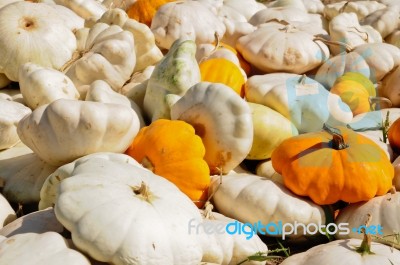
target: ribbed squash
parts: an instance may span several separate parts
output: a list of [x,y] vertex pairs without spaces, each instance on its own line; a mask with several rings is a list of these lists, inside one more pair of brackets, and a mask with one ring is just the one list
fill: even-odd
[[167,179],[173,183],[194,202],[199,207],[203,206],[208,197],[208,189],[210,182],[210,176],[208,164],[203,158],[205,154],[205,148],[200,137],[195,134],[195,129],[189,124],[183,121],[177,120],[172,120],[160,119],[155,121],[148,126],[141,129],[129,148],[125,152],[154,173]]

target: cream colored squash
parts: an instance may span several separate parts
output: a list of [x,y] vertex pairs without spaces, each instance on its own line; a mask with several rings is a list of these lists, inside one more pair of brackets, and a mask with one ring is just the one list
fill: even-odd
[[68,77],[61,72],[54,69],[42,67],[33,63],[25,63],[20,67],[19,74],[19,87],[27,105],[32,109],[34,109],[42,105],[48,104],[60,98],[69,99],[79,99],[80,95],[73,83]]
[[269,159],[273,151],[283,140],[298,135],[298,130],[290,121],[281,114],[264,105],[248,102],[252,113],[253,127],[253,140],[252,147],[246,159],[255,160]]
[[278,7],[285,7],[296,8],[303,11],[306,11],[306,8],[303,1],[301,0],[276,0],[267,7],[271,7],[273,8]]
[[223,21],[226,28],[225,34],[223,36],[221,40],[225,43],[233,47],[235,47],[237,40],[241,37],[251,33],[252,32],[256,29],[256,27],[247,22],[243,22],[233,21],[229,19],[225,18],[222,18]]
[[338,96],[327,91],[321,84],[314,80],[305,76],[287,73],[272,73],[274,74],[254,75],[248,79],[245,85],[245,93],[247,101],[264,105],[278,112],[291,121],[300,133],[316,131],[321,130],[325,122],[333,125],[346,124],[351,121],[353,116],[349,107]]
[[15,235],[8,238],[0,236],[0,264],[15,265],[27,264],[34,265],[54,265],[52,264],[68,265],[72,264],[77,265],[90,265],[89,260],[84,255],[77,251],[69,248],[67,241],[60,234],[53,232],[47,232],[42,234],[28,233]]
[[1,8],[11,3],[17,2],[20,1],[24,1],[22,0],[0,0],[0,8]]
[[97,80],[92,83],[89,88],[86,95],[85,101],[102,102],[102,103],[119,104],[131,108],[135,111],[140,123],[140,128],[146,125],[145,124],[141,108],[132,100],[125,96],[114,91],[106,82],[101,80]]
[[7,87],[11,82],[4,74],[0,73],[0,89]]
[[88,87],[93,81],[100,80],[106,81],[115,91],[119,91],[124,84],[130,77],[134,69],[136,62],[136,56],[134,46],[134,39],[132,33],[123,29],[117,25],[110,25],[99,22],[89,29],[85,28],[78,30],[76,34],[78,38],[78,49],[75,54],[75,58],[65,69],[67,76],[71,79],[78,90],[82,98],[84,98]]
[[330,21],[335,17],[340,14],[347,13],[354,13],[357,17],[358,20],[361,20],[370,14],[378,10],[386,8],[386,5],[383,4],[376,1],[362,1],[339,1],[339,2],[326,5],[324,9],[324,13]]
[[282,175],[281,175],[275,171],[272,165],[271,159],[267,159],[259,162],[256,167],[256,175],[263,177],[272,181],[279,184],[284,185],[284,183]]
[[[347,206],[345,208],[341,209],[334,223],[348,223],[350,228],[357,228],[365,224],[365,218],[368,214],[371,215],[371,221],[369,226],[381,226],[381,230],[382,234],[376,234],[372,239],[373,241],[389,245],[399,249],[400,247],[400,239],[399,235],[400,231],[400,221],[399,217],[400,213],[400,192],[393,192],[382,196],[378,196],[366,202],[355,203]],[[337,238],[341,239],[356,238],[361,239],[363,238],[363,234],[356,230],[351,229],[350,233],[345,235],[336,235]],[[380,239],[381,236],[384,240]],[[377,232],[378,230],[372,232]]]
[[265,23],[275,20],[283,20],[289,23],[292,22],[311,22],[312,16],[305,11],[298,8],[292,7],[274,7],[272,8],[262,9],[256,13],[249,19],[249,23],[255,26],[258,26]]
[[[367,43],[382,42],[382,38],[378,32],[372,28],[369,29],[369,31],[359,24],[359,22],[355,13],[341,13],[336,16],[330,21],[329,26],[330,40],[332,41],[344,43],[351,47],[355,47],[359,45]],[[346,50],[343,46],[335,45],[331,45],[330,50],[334,56]],[[371,31],[375,31],[375,34],[370,34]]]
[[391,102],[393,107],[400,107],[400,86],[399,88],[400,82],[400,67],[397,66],[396,68],[385,76],[382,80],[382,81],[378,87],[378,94],[383,97],[388,98]]
[[361,25],[369,25],[376,29],[381,34],[382,38],[386,38],[390,34],[396,29],[400,20],[399,14],[400,6],[392,6],[377,10],[364,18],[360,22]]
[[315,14],[323,14],[324,12],[325,5],[323,4],[321,0],[303,0],[303,3],[308,13]]
[[50,104],[42,106],[36,109],[31,115],[27,116],[19,122],[17,130],[18,134],[23,142],[28,146],[42,159],[46,162],[52,165],[59,166],[72,161],[77,158],[92,153],[104,151],[121,153],[125,151],[139,130],[139,120],[137,115],[134,110],[125,106],[117,104],[60,99]]
[[21,92],[20,93],[20,89],[10,88],[5,88],[0,90],[0,99],[17,102],[22,104],[26,106],[26,104]]
[[281,72],[304,73],[317,67],[323,63],[329,56],[329,50],[327,46],[318,40],[310,33],[299,29],[290,25],[285,26],[280,23],[274,22],[270,22],[261,25],[253,32],[238,39],[236,47],[245,59],[261,71],[265,73],[272,72]]
[[196,48],[195,42],[190,40],[177,39],[174,43],[169,51],[155,68],[150,77],[147,85],[143,105],[145,114],[148,119],[153,121],[162,118],[170,119],[170,108],[189,88],[200,81],[200,72],[198,64],[195,58]]
[[[282,185],[268,179],[253,174],[245,173],[236,173],[232,172],[222,177],[222,183],[219,184],[218,176],[214,176],[212,190],[215,193],[213,197],[213,202],[218,212],[245,223],[253,224],[259,222],[265,225],[271,222],[278,224],[278,222],[294,224],[295,222],[307,225],[311,223],[318,224],[318,223],[325,224],[325,214],[323,209],[308,199],[297,196],[293,194]],[[264,231],[267,235],[282,237],[282,235],[277,235],[273,232],[277,232],[272,226],[268,229],[271,233]],[[304,235],[304,232],[300,225],[297,237]],[[296,237],[296,235],[286,235],[286,237]]]
[[149,66],[154,65],[162,59],[163,55],[159,48],[155,45],[155,38],[149,27],[147,25],[140,23],[133,19],[130,19],[126,13],[126,12],[121,9],[117,8],[113,8],[105,12],[102,16],[97,22],[106,23],[110,25],[118,25],[124,30],[131,32],[134,38],[135,45],[136,63],[134,70],[134,72],[142,71]]
[[19,1],[8,5],[0,9],[0,25],[2,25],[0,33],[0,47],[0,72],[4,73],[11,81],[18,81],[18,72],[21,65],[27,62],[32,62],[42,66],[56,69],[60,69],[72,56],[76,48],[76,39],[72,31],[73,29],[69,28],[64,16],[50,5],[42,3],[34,3],[23,1]]
[[195,204],[173,184],[139,165],[130,163],[131,158],[122,154],[98,155],[94,154],[79,159],[58,169],[50,178],[56,179],[57,174],[61,173],[65,177],[56,189],[55,212],[57,219],[71,232],[73,242],[78,249],[87,253],[96,260],[116,264],[156,264],[187,265],[200,263],[203,253],[200,235],[188,234],[188,224],[190,220],[201,221],[201,216]]
[[[119,92],[120,93],[127,96],[133,100],[136,104],[142,108],[143,108],[143,101],[145,93],[145,90],[147,86],[147,82],[155,68],[156,67],[152,65],[147,67],[142,71],[134,73],[129,81],[123,86]],[[142,94],[141,99],[137,98],[136,93],[130,92],[133,88],[137,86],[138,85],[143,85],[144,89],[143,91],[141,90],[140,94]],[[129,93],[132,97],[128,96]]]
[[53,208],[49,208],[42,210],[32,212],[28,214],[24,215],[13,221],[8,224],[0,229],[0,235],[2,236],[9,237],[17,234],[32,233],[43,233],[52,231],[53,232],[61,233],[64,231],[64,227],[57,221]]
[[390,44],[391,44],[399,48],[400,48],[400,29],[398,29],[394,31],[385,38],[385,41]]
[[29,115],[32,111],[27,107],[17,102],[11,101],[4,99],[0,99],[0,150],[9,148],[15,145],[20,141],[19,137],[17,133],[17,126],[19,122],[24,116]]
[[1,193],[0,195],[0,231],[1,231],[3,227],[13,221],[17,218],[16,214],[14,210],[6,199]]
[[239,165],[247,156],[251,148],[253,140],[253,122],[250,108],[246,102],[235,92],[229,87],[223,84],[219,83],[199,82],[188,90],[171,108],[171,119],[176,120],[182,120],[190,124],[195,128],[196,134],[201,137],[206,150],[204,158],[208,164],[212,174],[227,173]]
[[232,12],[235,11],[242,15],[246,20],[247,21],[248,20],[258,11],[266,8],[266,6],[262,4],[255,0],[245,0],[245,2],[242,0],[223,0],[223,5],[219,13],[221,16],[221,11],[222,13],[224,9],[228,9],[232,11]]
[[58,5],[62,5],[68,7],[80,16],[85,19],[93,18],[96,20],[100,18],[107,9],[107,7],[101,4],[100,1],[92,0],[54,0]]
[[[176,40],[180,38],[194,40],[196,44],[205,43],[212,43],[215,39],[214,34],[218,33],[219,36],[223,36],[225,32],[225,27],[216,14],[211,11],[206,5],[198,1],[179,1],[177,2],[172,2],[162,5],[157,11],[152,21],[151,27],[150,27],[155,37],[156,43],[158,46],[164,49],[169,49]],[[203,23],[199,23],[200,20]]]

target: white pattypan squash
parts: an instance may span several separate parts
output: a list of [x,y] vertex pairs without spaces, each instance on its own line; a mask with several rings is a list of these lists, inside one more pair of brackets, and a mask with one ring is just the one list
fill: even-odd
[[247,22],[234,21],[226,18],[222,18],[222,22],[223,21],[226,28],[226,31],[222,39],[223,42],[234,47],[235,47],[237,40],[241,37],[251,33],[252,32],[256,29],[256,27]]
[[315,14],[323,14],[324,12],[325,5],[323,4],[321,0],[303,0],[303,3],[308,13]]
[[103,13],[107,10],[106,6],[102,5],[100,1],[94,0],[53,0],[56,4],[65,6],[72,10],[77,14],[83,18],[86,19],[93,18],[97,20],[101,17]]
[[7,77],[5,74],[0,73],[0,89],[7,87],[11,82]]
[[32,233],[43,233],[52,231],[53,232],[61,233],[64,231],[64,227],[57,221],[53,208],[50,207],[44,210],[35,211],[24,215],[11,222],[2,228],[0,230],[0,235],[2,236],[9,237],[17,234]]
[[0,8],[1,8],[11,3],[17,2],[20,1],[24,1],[22,0],[0,0]]
[[256,167],[256,175],[274,181],[274,182],[279,184],[284,185],[284,183],[282,175],[281,175],[274,170],[276,169],[273,168],[271,159],[267,159],[259,162]]
[[319,40],[315,40],[314,35],[304,30],[289,24],[285,25],[275,22],[271,22],[262,24],[253,32],[238,39],[236,47],[246,60],[262,72],[288,72],[301,74],[313,69],[322,64],[325,60],[329,58],[329,50],[327,46]]
[[195,129],[197,135],[201,137],[206,150],[204,158],[208,165],[212,174],[225,174],[239,165],[247,156],[252,146],[253,138],[253,122],[250,108],[247,103],[231,88],[223,84],[219,83],[200,82],[192,87],[171,107],[171,119],[176,120],[182,120],[192,125]]
[[392,124],[396,119],[400,118],[400,108],[394,108],[386,108],[382,109],[359,114],[355,116],[349,125],[352,129],[357,131],[376,130],[381,130],[383,123],[386,119],[387,114],[388,116],[389,124]]
[[3,226],[4,226],[13,221],[17,218],[16,214],[14,210],[6,199],[1,193],[0,196],[0,228],[3,228]]
[[215,13],[214,13],[204,4],[198,1],[179,1],[163,4],[157,11],[152,20],[151,29],[155,37],[156,42],[158,46],[164,49],[169,49],[176,40],[180,38],[194,40],[196,44],[205,43],[211,43],[215,40],[214,36],[216,32],[219,36],[223,36],[225,32],[225,26]]
[[292,22],[309,22],[313,18],[305,10],[301,10],[297,8],[293,7],[277,7],[271,8],[263,9],[254,14],[249,20],[249,23],[256,26],[276,20],[283,20],[289,23]]
[[48,176],[58,167],[50,165],[42,160],[34,153],[18,154],[18,153],[8,158],[0,158],[0,166],[1,170],[0,177],[5,183],[3,190],[3,194],[9,201],[17,203],[37,203],[40,198],[40,191],[44,182]]
[[148,26],[133,19],[130,19],[126,13],[121,9],[116,8],[108,10],[102,16],[97,22],[106,23],[110,25],[116,25],[120,26],[124,30],[126,30],[132,33],[134,38],[135,44],[136,64],[134,70],[134,72],[142,71],[147,67],[155,64],[162,59],[163,55],[159,48],[155,45],[155,38],[153,34]]
[[9,148],[15,145],[20,141],[19,137],[17,133],[17,127],[18,123],[24,116],[28,115],[32,112],[31,109],[17,102],[11,101],[4,99],[0,98],[0,150]]
[[[190,220],[200,222],[202,218],[195,204],[174,185],[165,179],[154,174],[137,163],[128,162],[134,159],[122,154],[93,154],[61,167],[49,177],[49,185],[59,183],[56,189],[55,211],[57,219],[71,232],[73,242],[77,248],[87,253],[96,260],[119,265],[137,264],[196,265],[201,261],[203,253],[202,246],[197,235],[188,233],[188,225]],[[61,174],[62,182],[57,181],[57,174]]]
[[250,102],[261,104],[271,108],[281,114],[292,122],[296,127],[300,133],[317,131],[322,129],[324,123],[328,123],[332,125],[345,124],[351,122],[353,116],[349,106],[342,101],[340,97],[327,91],[319,82],[307,77],[294,74],[284,73],[273,73],[275,74],[255,75],[249,78],[245,85],[245,91],[246,99]]
[[[213,201],[216,208],[219,212],[227,216],[238,220],[244,223],[248,223],[252,224],[260,222],[265,225],[271,222],[278,224],[278,222],[294,224],[295,222],[307,225],[311,223],[318,224],[318,223],[325,224],[326,218],[323,208],[315,204],[311,200],[294,195],[282,185],[265,178],[249,173],[238,173],[232,172],[227,175],[223,176],[220,184],[217,176],[214,176],[212,190],[214,192]],[[263,230],[267,235],[282,237],[274,233],[277,231],[271,226],[267,231]],[[305,231],[299,226],[298,235],[285,235],[288,237],[299,237],[304,235]]]
[[400,16],[399,18],[400,10],[400,6],[392,6],[377,10],[364,18],[360,22],[361,25],[369,25],[376,29],[381,34],[382,38],[386,38],[389,34],[396,30],[400,21]]
[[52,165],[59,166],[72,161],[77,158],[92,153],[103,151],[122,153],[126,150],[137,133],[139,129],[139,120],[137,114],[131,108],[118,104],[111,104],[96,102],[60,99],[50,104],[42,106],[38,108],[19,122],[17,130],[18,134],[23,142],[28,146],[42,159],[46,162]]
[[91,83],[96,80],[101,80],[105,81],[117,92],[130,77],[134,69],[136,62],[136,56],[134,46],[134,39],[132,33],[123,29],[117,25],[110,25],[98,22],[89,29],[84,28],[77,31],[79,45],[76,54],[77,56],[67,68],[66,75],[71,79],[83,98],[85,98],[86,90]]
[[0,9],[0,37],[0,72],[4,73],[11,81],[18,81],[18,72],[21,65],[27,62],[32,62],[42,66],[56,69],[60,69],[72,56],[76,49],[76,39],[64,16],[50,5],[42,3],[34,3],[23,1],[12,3]]
[[140,124],[140,128],[145,125],[143,117],[141,108],[132,100],[125,96],[114,91],[106,82],[101,80],[97,80],[91,84],[87,92],[86,96],[85,101],[89,101],[106,103],[115,104],[119,104],[133,109],[138,117]]
[[244,21],[247,21],[257,12],[263,9],[266,9],[266,6],[262,4],[255,0],[224,0],[220,12],[219,10],[219,15],[226,14],[232,14],[229,18],[232,18],[233,14],[236,13],[241,15],[242,16],[247,20]]
[[[382,196],[378,196],[366,202],[362,202],[351,204],[340,210],[340,212],[335,221],[337,224],[344,223],[348,223],[350,227],[354,227],[356,228],[364,225],[366,216],[371,215],[371,221],[369,226],[375,225],[376,227],[381,226],[380,232],[383,234],[378,234],[378,228],[374,232],[376,237],[371,238],[373,241],[390,245],[398,249],[400,248],[400,218],[399,220],[400,212],[400,192],[393,192]],[[358,231],[351,230],[349,234],[343,235],[337,234],[336,237],[340,239],[356,238],[361,239],[363,238],[363,234]]]
[[[367,43],[382,42],[382,39],[379,32],[372,28],[367,29],[360,25],[355,13],[341,13],[333,18],[330,22],[329,25],[330,40],[347,44],[351,47],[355,47],[359,45]],[[337,45],[331,45],[330,50],[334,56],[344,51],[342,46]],[[375,34],[371,34],[372,31],[375,31]]]
[[59,234],[55,232],[47,232],[41,234],[31,233],[27,233],[15,235],[8,238],[0,236],[0,264],[15,265],[27,264],[34,265],[52,265],[56,264],[63,265],[90,265],[89,260],[84,255],[77,251],[69,248],[67,241]]
[[26,106],[26,104],[21,92],[20,93],[20,89],[10,88],[0,89],[0,99],[17,102],[22,104]]
[[79,99],[80,95],[73,83],[66,75],[59,71],[51,68],[42,67],[33,63],[25,63],[20,67],[19,74],[19,86],[26,103],[32,110],[42,105],[48,104],[60,98],[71,99]]
[[385,38],[385,42],[393,45],[399,48],[400,48],[400,29],[398,29],[394,31],[389,35]]
[[[202,224],[203,231],[206,235],[205,241],[203,243],[203,255],[202,262],[211,262],[222,265],[233,265],[238,264],[249,257],[258,253],[262,253],[266,254],[268,251],[267,245],[261,240],[257,234],[248,234],[248,235],[241,233],[229,234],[225,229],[231,223],[239,225],[244,225],[236,220],[225,216],[219,213],[207,211],[207,208],[202,214],[204,217]],[[218,232],[207,233],[207,228],[209,227],[214,228],[221,227],[222,234]],[[249,261],[243,264],[260,265],[259,261]],[[195,230],[196,226],[192,228]]]
[[195,57],[196,49],[195,41],[178,39],[174,43],[171,48],[161,61],[156,66],[149,79],[146,90],[143,104],[146,115],[148,119],[153,121],[162,118],[170,118],[170,108],[189,88],[200,81],[200,72],[198,64]]
[[324,13],[329,20],[332,20],[336,16],[340,14],[349,13],[354,13],[359,21],[361,20],[370,14],[378,10],[386,8],[386,5],[383,4],[376,1],[361,1],[341,1],[334,3],[326,5],[324,9]]

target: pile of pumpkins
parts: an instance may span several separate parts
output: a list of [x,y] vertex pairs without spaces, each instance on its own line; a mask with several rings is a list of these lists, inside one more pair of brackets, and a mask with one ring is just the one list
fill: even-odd
[[[0,264],[98,264],[139,265],[162,264],[180,265],[219,264],[326,264],[400,264],[400,191],[400,132],[400,2],[396,0],[354,1],[290,0],[261,1],[250,0],[0,0]],[[348,223],[349,227],[382,226],[382,235],[372,236],[365,230],[329,237],[331,242],[318,244],[307,250],[278,259],[266,243],[266,238],[281,236],[274,233],[247,238],[245,233],[230,234],[213,231],[233,222],[243,224],[267,223],[336,224]],[[316,235],[300,228],[296,233],[287,236],[299,244]],[[27,205],[34,205],[33,210],[22,213]]]

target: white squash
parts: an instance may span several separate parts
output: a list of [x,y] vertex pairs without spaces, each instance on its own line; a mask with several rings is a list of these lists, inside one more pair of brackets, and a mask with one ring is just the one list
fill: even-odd
[[66,66],[66,75],[71,79],[83,98],[85,98],[86,90],[91,83],[96,80],[102,80],[107,82],[115,91],[119,91],[124,84],[130,77],[134,69],[136,62],[136,56],[134,46],[134,39],[132,33],[123,29],[117,25],[110,25],[103,23],[97,23],[89,29],[85,28],[78,30],[76,34],[78,38],[78,49],[75,53],[77,57]]
[[32,62],[42,66],[56,69],[60,69],[72,56],[76,48],[76,39],[71,29],[63,16],[50,5],[42,3],[34,3],[23,1],[12,3],[0,9],[0,25],[2,25],[0,32],[0,59],[0,72],[4,73],[11,81],[18,81],[18,72],[21,65],[27,62]]
[[10,88],[0,89],[0,99],[2,99],[10,101],[14,101],[22,104],[26,106],[26,104],[21,92],[20,93],[20,89]]
[[60,168],[49,178],[59,182],[56,178],[58,173],[66,176],[56,189],[55,213],[58,220],[71,232],[73,242],[78,249],[87,253],[96,260],[107,262],[118,265],[139,264],[156,264],[187,265],[200,263],[203,253],[201,242],[197,235],[187,233],[189,220],[201,221],[201,216],[195,204],[174,185],[165,179],[158,176],[138,164],[134,165],[129,162],[132,158],[122,154],[101,155],[100,157],[95,154],[77,160]]
[[376,29],[381,34],[382,38],[385,38],[391,33],[395,30],[400,22],[399,12],[400,10],[400,6],[392,6],[377,10],[373,12],[361,20],[360,23],[362,25],[369,25]]
[[46,162],[52,165],[59,166],[72,161],[77,158],[88,154],[103,151],[107,151],[121,153],[126,150],[137,133],[139,129],[139,120],[137,115],[131,108],[118,104],[111,104],[94,102],[60,99],[50,104],[42,106],[36,109],[31,115],[27,116],[19,122],[17,130],[18,134],[23,142],[33,150],[42,159]]
[[323,14],[324,12],[325,5],[320,1],[322,0],[303,0],[303,3],[308,13],[315,14]]
[[0,73],[0,89],[7,87],[11,82],[4,74]]
[[17,218],[16,214],[14,210],[6,199],[1,193],[0,195],[0,228],[2,228],[9,223],[13,221]]
[[19,137],[17,133],[17,126],[19,122],[24,116],[29,115],[32,111],[27,107],[17,102],[11,101],[4,99],[0,98],[0,150],[9,148],[15,145],[20,141]]
[[101,80],[97,80],[92,83],[89,88],[86,95],[85,101],[89,101],[106,103],[115,104],[120,104],[127,107],[132,108],[135,112],[139,120],[140,124],[140,128],[145,125],[141,108],[132,100],[125,96],[114,91],[106,82]]
[[262,24],[253,32],[238,39],[236,47],[245,59],[261,71],[265,73],[272,72],[288,72],[301,74],[320,66],[329,56],[329,50],[327,46],[319,40],[315,40],[314,35],[308,32],[292,26],[290,24],[285,26],[280,23],[274,22]]
[[398,29],[394,31],[385,38],[385,40],[386,42],[395,46],[399,48],[400,48],[400,30]]
[[195,41],[178,39],[174,43],[166,55],[155,68],[151,75],[147,85],[143,105],[147,118],[153,121],[162,118],[170,119],[170,108],[189,88],[200,81],[200,72],[198,64],[195,57],[196,49]]
[[267,159],[259,162],[256,167],[256,175],[263,177],[272,181],[279,184],[284,185],[284,183],[282,175],[281,175],[274,170],[276,169],[273,168],[271,159]]
[[96,20],[100,18],[107,9],[106,6],[102,5],[99,1],[93,0],[54,0],[56,4],[65,6],[72,10],[80,16],[85,19],[93,18]]
[[0,169],[1,167],[0,179],[5,182],[3,190],[3,194],[9,201],[17,203],[37,203],[40,198],[40,191],[44,182],[49,175],[57,169],[57,167],[44,162],[34,153],[26,153],[27,150],[22,149],[20,154],[14,152],[14,155],[8,158],[2,158],[0,161]]
[[303,23],[310,22],[312,17],[304,10],[298,8],[292,7],[276,7],[272,8],[263,9],[254,14],[249,20],[252,25],[257,26],[261,25],[261,24],[270,22],[274,20],[283,20],[289,23],[292,22],[305,22]]
[[[270,180],[253,174],[245,173],[236,173],[232,172],[222,177],[222,182],[220,185],[218,180],[213,181],[212,191],[215,193],[212,199],[217,211],[229,217],[239,220],[240,222],[253,224],[260,221],[264,225],[273,222],[277,225],[280,220],[284,224],[290,224],[301,223],[307,226],[309,223],[318,224],[325,224],[326,217],[323,209],[308,199],[297,196],[292,193],[283,186]],[[272,226],[264,233],[277,237],[282,237],[282,235],[277,235],[278,231]],[[299,226],[298,235],[286,234],[286,237],[301,237],[305,232],[303,228]],[[214,176],[217,180],[220,176]]]
[[[142,108],[143,108],[143,101],[147,84],[142,86],[144,86],[144,90],[139,93],[143,95],[140,100],[135,96],[132,95],[137,93],[130,92],[132,89],[138,85],[142,84],[145,82],[147,82],[155,68],[156,67],[152,65],[147,67],[142,71],[134,73],[129,81],[123,86],[119,92],[120,93],[127,96],[133,100],[136,104]],[[132,96],[128,96],[129,93]]]
[[61,233],[64,231],[64,227],[57,221],[53,208],[48,208],[44,210],[35,211],[28,214],[22,216],[3,227],[0,231],[1,236],[9,237],[17,234],[32,233],[43,233],[52,231],[53,232]]
[[354,13],[357,17],[358,20],[361,20],[370,14],[378,10],[386,8],[386,5],[383,4],[376,1],[356,1],[339,1],[339,2],[326,5],[324,9],[324,13],[330,21],[335,17],[340,14],[349,13]]
[[349,125],[352,129],[357,131],[374,130],[380,130],[382,127],[388,112],[389,114],[389,124],[392,124],[396,119],[400,118],[400,108],[384,108],[384,109],[373,111],[368,112],[356,115],[353,119]]
[[117,8],[113,8],[105,12],[102,16],[97,22],[106,23],[110,25],[118,25],[124,30],[131,32],[133,35],[135,43],[136,64],[133,72],[143,71],[148,66],[154,65],[162,59],[163,55],[159,48],[155,45],[155,38],[149,27],[147,25],[140,23],[133,19],[130,19],[126,13],[126,12],[121,9]]
[[269,7],[273,8],[278,7],[283,7],[296,8],[303,11],[306,11],[306,9],[303,1],[301,0],[276,0],[267,7]]
[[250,19],[254,14],[260,10],[265,9],[266,9],[266,6],[261,4],[257,1],[255,0],[245,0],[245,2],[242,0],[223,0],[223,5],[219,13],[220,15],[224,10],[229,8],[230,10],[235,11],[242,15],[246,20],[246,21]]
[[[400,221],[399,217],[400,213],[400,192],[393,192],[382,196],[378,196],[366,202],[363,202],[351,204],[340,210],[335,223],[348,223],[350,228],[357,228],[365,224],[365,218],[368,214],[372,217],[369,226],[381,227],[380,232],[383,234],[378,234],[378,229],[371,231],[377,233],[372,238],[373,241],[389,245],[399,249],[400,247]],[[351,229],[349,234],[343,235],[336,235],[337,238],[342,239],[354,238],[363,239],[363,234],[356,229]]]
[[60,98],[69,99],[79,99],[80,95],[73,83],[68,77],[61,72],[51,68],[45,68],[33,63],[25,63],[20,67],[19,74],[19,86],[26,103],[32,110],[42,105],[48,104]]
[[251,111],[247,103],[235,92],[229,87],[223,84],[219,83],[199,82],[188,90],[185,95],[172,106],[171,111],[171,119],[176,120],[182,120],[190,124],[195,128],[196,134],[201,137],[206,150],[204,158],[210,168],[212,174],[227,173],[239,165],[247,156],[252,146],[253,138],[253,125]]
[[291,121],[300,133],[317,131],[322,129],[324,123],[328,123],[333,125],[346,124],[351,121],[353,116],[349,107],[336,95],[329,92],[319,82],[307,77],[294,74],[284,73],[272,73],[274,74],[256,75],[249,78],[245,85],[245,91],[246,99],[250,102],[261,104],[271,108],[278,112]]
[[53,232],[49,232],[41,234],[31,233],[20,234],[7,238],[0,235],[0,264],[15,265],[25,264],[36,265],[51,265],[55,264],[66,265],[74,264],[75,265],[90,265],[89,260],[82,254],[75,250],[69,248],[66,239],[57,233]]
[[382,148],[382,149],[387,155],[390,161],[392,161],[394,160],[396,156],[393,151],[387,139],[387,143],[383,142],[383,134],[382,130],[367,130],[363,131],[360,131],[359,133],[374,141],[378,146]]
[[223,17],[222,21],[223,21],[226,28],[225,34],[223,36],[221,40],[225,43],[233,47],[235,47],[237,40],[241,37],[251,33],[252,32],[256,29],[256,27],[247,22],[241,22],[233,21],[229,19]]
[[[152,20],[151,29],[155,37],[156,42],[158,46],[164,49],[169,49],[175,41],[181,38],[193,40],[196,44],[205,43],[211,43],[215,40],[214,36],[217,32],[219,36],[223,36],[225,32],[225,27],[216,14],[211,11],[206,5],[198,1],[180,1],[163,4],[158,10]],[[199,23],[200,20],[203,23]]]
[[1,8],[11,3],[19,1],[24,1],[22,0],[0,0],[0,8]]

